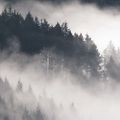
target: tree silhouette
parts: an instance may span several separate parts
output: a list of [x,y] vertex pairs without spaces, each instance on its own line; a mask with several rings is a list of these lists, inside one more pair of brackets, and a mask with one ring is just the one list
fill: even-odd
[[17,86],[17,91],[20,92],[23,90],[23,85],[21,81],[19,79]]

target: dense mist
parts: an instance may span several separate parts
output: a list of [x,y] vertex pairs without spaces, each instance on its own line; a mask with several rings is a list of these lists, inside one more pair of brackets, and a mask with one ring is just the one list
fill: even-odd
[[120,28],[119,19],[120,21],[119,12],[119,0],[103,0],[78,0],[74,1],[70,0],[6,0],[0,0],[0,12],[1,10],[0,19],[0,120],[77,120],[119,120],[120,118],[119,112],[120,108],[120,65],[120,55],[119,42],[119,26]]
[[[90,120],[88,119],[99,120],[101,119],[106,120],[112,120],[114,119],[119,120],[120,116],[119,115],[119,104],[120,106],[119,98],[120,100],[119,93],[120,89],[119,88],[119,81],[116,80],[109,76],[103,78],[102,76],[99,80],[89,76],[86,72],[85,76],[89,78],[84,78],[83,80],[82,74],[80,69],[79,74],[70,73],[70,69],[64,68],[66,67],[55,63],[54,69],[50,69],[49,62],[45,58],[48,51],[44,51],[40,54],[38,54],[31,56],[18,52],[10,54],[6,51],[3,51],[0,55],[1,56],[0,61],[0,66],[1,70],[0,73],[1,77],[0,84],[0,100],[0,120],[17,120],[15,119],[23,120],[45,120],[43,119],[51,120],[55,119],[56,120],[72,119],[79,120]],[[54,54],[51,53],[51,55],[58,57]],[[81,77],[80,75],[81,72]]]

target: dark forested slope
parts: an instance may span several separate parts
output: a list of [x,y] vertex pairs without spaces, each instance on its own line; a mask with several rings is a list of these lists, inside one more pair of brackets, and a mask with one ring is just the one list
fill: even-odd
[[16,41],[20,44],[20,52],[22,52],[26,54],[33,55],[39,53],[44,49],[48,50],[48,51],[52,49],[52,51],[56,54],[61,56],[62,58],[67,60],[66,65],[68,66],[72,65],[68,62],[72,61],[73,62],[73,66],[72,67],[76,72],[77,68],[83,66],[89,70],[91,70],[93,74],[97,74],[99,67],[101,58],[96,46],[89,36],[87,34],[85,38],[84,38],[82,34],[78,35],[77,33],[73,35],[70,29],[68,28],[67,23],[62,23],[64,24],[57,23],[57,24],[53,26],[48,23],[45,19],[40,21],[39,21],[37,17],[33,17],[30,12],[24,17],[22,15],[11,8],[8,8],[3,11],[0,16],[0,49],[3,50],[7,48],[8,49],[10,45],[11,44]]

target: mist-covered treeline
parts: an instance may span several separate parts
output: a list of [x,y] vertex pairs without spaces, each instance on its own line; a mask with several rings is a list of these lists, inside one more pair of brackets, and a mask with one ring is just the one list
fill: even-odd
[[[62,100],[59,104],[55,99],[53,95],[52,97],[49,93],[48,95],[48,88],[46,85],[47,88],[39,88],[39,92],[38,90],[39,95],[37,96],[35,95],[31,85],[29,85],[25,90],[24,81],[22,83],[21,80],[16,79],[17,83],[14,88],[10,83],[11,80],[7,78],[0,78],[0,120],[40,120],[61,120],[69,118],[76,118],[77,120],[77,116],[73,116],[76,115],[76,111],[73,111],[76,109],[74,105],[74,101],[69,101],[68,99],[68,108],[65,107],[67,106],[64,106],[64,102]],[[68,113],[72,113],[73,114],[69,116],[67,115]],[[43,84],[42,84],[41,87],[45,85]],[[55,83],[58,87],[59,89],[59,86]],[[67,114],[66,113],[67,109],[68,110]],[[68,87],[67,89],[70,87],[67,86],[65,87]],[[54,94],[55,96],[55,92],[54,90]],[[42,82],[44,80],[43,78]],[[51,84],[48,85],[51,86]],[[64,86],[63,89],[65,89]],[[75,89],[74,86],[73,88]],[[48,80],[47,82],[49,82]],[[62,77],[61,78],[62,80]]]
[[55,54],[60,55],[59,60],[56,59],[51,57],[50,61],[54,61],[57,65],[58,61],[65,65],[66,67],[71,68],[73,69],[70,69],[74,72],[78,72],[78,69],[82,68],[85,69],[94,76],[96,76],[99,74],[101,57],[99,51],[98,51],[96,46],[89,36],[90,35],[86,35],[84,38],[82,34],[79,34],[81,35],[75,34],[73,35],[71,31],[68,27],[67,23],[63,23],[62,25],[58,23],[57,24],[53,26],[48,23],[45,19],[38,20],[37,16],[36,18],[33,17],[30,12],[24,17],[21,14],[14,10],[13,11],[11,7],[6,9],[1,13],[0,18],[0,47],[1,51],[8,49],[11,51],[11,46],[16,48],[20,50],[19,51],[29,55],[33,55],[41,52],[46,49],[47,51],[51,51]]
[[4,9],[0,16],[0,48],[1,52],[6,50],[9,54],[13,53],[18,52],[31,56],[33,56],[37,54],[41,54],[44,56],[43,59],[44,63],[46,63],[47,69],[46,71],[50,70],[55,71],[59,69],[59,71],[65,68],[69,69],[71,73],[77,74],[81,78],[86,79],[84,80],[89,79],[89,77],[95,78],[95,80],[97,76],[97,80],[101,78],[105,80],[110,77],[110,78],[119,80],[119,60],[118,55],[119,57],[119,51],[117,52],[111,43],[107,49],[106,47],[105,54],[101,56],[97,48],[97,47],[89,35],[83,36],[82,33],[78,34],[73,34],[69,28],[68,27],[67,23],[56,23],[54,26],[48,23],[47,20],[43,19],[39,20],[37,17],[33,17],[31,13],[29,11],[24,17],[18,12],[10,7],[5,9]]
[[[66,23],[56,23],[55,25],[51,25],[45,18],[40,20],[36,17],[33,17],[29,11],[25,16],[10,7],[5,9],[4,9],[0,16],[0,120],[67,120],[114,120],[112,119],[119,120],[120,116],[118,112],[120,108],[120,98],[119,96],[120,86],[119,82],[120,78],[119,70],[120,72],[120,50],[114,47],[111,42],[102,55],[98,51],[97,47],[89,35],[83,36],[83,33],[77,34],[73,34]],[[93,2],[85,0],[87,2]]]
[[[3,120],[17,120],[15,119],[20,120],[44,120],[46,116],[45,117],[43,113],[42,113],[40,109],[41,109],[39,105],[38,107],[37,104],[36,99],[32,91],[32,90],[31,86],[25,93],[23,90],[23,85],[21,81],[18,81],[18,84],[16,85],[16,89],[13,89],[10,85],[7,79],[3,80],[4,79],[0,79],[0,119]],[[24,100],[22,99],[24,96]]]

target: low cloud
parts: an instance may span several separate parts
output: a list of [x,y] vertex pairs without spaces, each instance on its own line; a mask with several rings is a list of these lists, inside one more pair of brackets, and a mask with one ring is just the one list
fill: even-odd
[[[120,5],[120,1],[118,0],[30,0],[31,1],[36,2],[34,1],[43,2],[47,2],[55,5],[66,4],[71,2],[75,2],[78,1],[79,3],[86,4],[94,4],[100,8],[112,8],[110,7],[117,9],[115,8],[119,9]],[[17,3],[29,1],[29,0],[6,0],[2,0],[0,1],[7,2],[9,4],[16,4]]]

